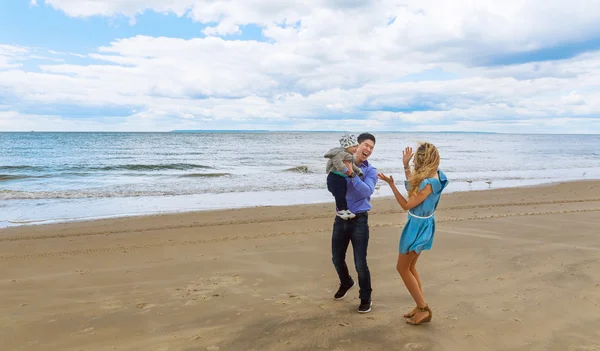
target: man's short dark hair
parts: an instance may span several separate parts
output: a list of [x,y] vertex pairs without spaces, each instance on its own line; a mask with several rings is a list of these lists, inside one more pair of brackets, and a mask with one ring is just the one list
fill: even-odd
[[358,136],[357,141],[360,145],[363,141],[368,140],[374,141],[373,142],[374,145],[376,142],[375,136],[369,133],[362,133]]

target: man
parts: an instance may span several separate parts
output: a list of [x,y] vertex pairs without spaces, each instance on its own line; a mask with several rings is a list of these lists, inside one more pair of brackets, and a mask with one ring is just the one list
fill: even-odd
[[332,238],[332,261],[340,280],[340,286],[334,297],[335,301],[343,299],[355,284],[349,273],[345,260],[347,249],[350,242],[352,243],[355,265],[358,276],[360,304],[358,313],[367,313],[371,311],[371,287],[370,272],[366,261],[369,236],[368,212],[371,208],[370,198],[373,193],[378,180],[377,169],[369,164],[367,160],[373,151],[375,144],[375,137],[369,133],[361,133],[357,139],[359,144],[355,156],[355,164],[363,171],[363,176],[348,177],[346,198],[349,210],[357,216],[351,219],[344,219],[336,216],[333,227]]

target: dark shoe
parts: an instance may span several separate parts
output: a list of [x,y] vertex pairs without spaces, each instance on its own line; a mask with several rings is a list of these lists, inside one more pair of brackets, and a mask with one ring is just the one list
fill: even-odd
[[335,300],[341,300],[345,298],[348,292],[355,284],[355,282],[353,281],[351,286],[346,288],[341,286],[340,284],[340,286],[334,297]]
[[372,301],[369,299],[361,299],[361,303],[358,310],[359,313],[367,313],[371,311]]

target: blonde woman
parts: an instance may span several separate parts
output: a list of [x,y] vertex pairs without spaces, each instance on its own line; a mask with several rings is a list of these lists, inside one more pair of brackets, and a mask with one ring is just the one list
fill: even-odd
[[405,186],[408,192],[408,199],[404,198],[395,186],[393,177],[379,173],[378,177],[389,184],[397,201],[403,209],[408,211],[408,220],[403,229],[399,245],[399,254],[397,264],[397,269],[404,283],[417,305],[412,311],[404,315],[408,324],[417,325],[430,322],[432,318],[432,312],[425,300],[422,289],[422,282],[416,270],[416,263],[422,251],[431,249],[435,231],[435,221],[433,214],[438,205],[442,191],[448,184],[448,180],[443,172],[439,169],[440,157],[437,149],[432,143],[421,143],[414,155],[414,170],[410,169],[409,163],[413,155],[412,148],[408,147],[403,151],[403,161],[406,179]]

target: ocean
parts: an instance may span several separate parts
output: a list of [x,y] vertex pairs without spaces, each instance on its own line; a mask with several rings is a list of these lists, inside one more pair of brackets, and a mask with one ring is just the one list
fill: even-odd
[[[0,133],[0,227],[51,222],[148,214],[258,206],[300,204],[334,201],[326,188],[324,152],[339,145],[340,132],[240,132],[88,133]],[[450,179],[449,192],[532,185],[572,180],[600,179],[600,135],[530,135],[520,134],[375,132],[377,143],[369,161],[382,172],[393,175],[399,185],[404,178],[401,159],[404,146],[417,146],[418,141],[429,141],[437,146],[442,156],[441,167]],[[389,186],[379,181],[374,197],[392,195]]]

